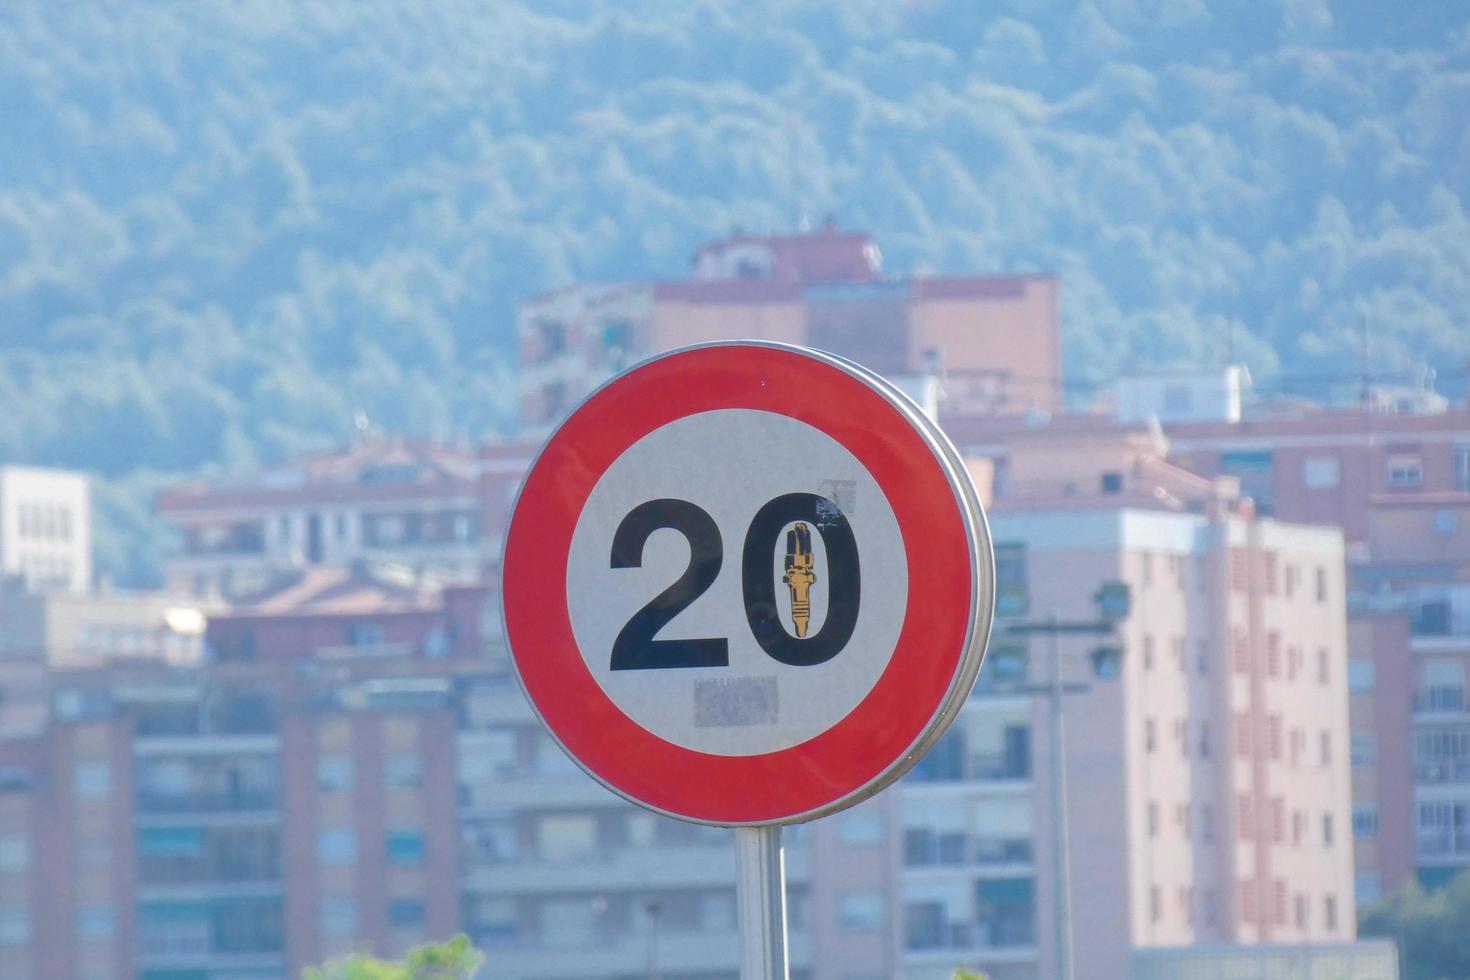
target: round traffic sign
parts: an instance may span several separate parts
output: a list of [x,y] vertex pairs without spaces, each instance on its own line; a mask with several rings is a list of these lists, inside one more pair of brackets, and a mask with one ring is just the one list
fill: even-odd
[[504,623],[515,669],[533,706],[554,737],[587,772],[626,798],[672,816],[721,826],[799,822],[851,805],[897,779],[938,739],[964,701],[979,669],[993,609],[993,560],[984,516],[963,463],[940,431],[890,383],[839,357],[784,345],[740,341],[679,349],[639,364],[594,392],[552,435],[531,467],[514,505],[502,562]]

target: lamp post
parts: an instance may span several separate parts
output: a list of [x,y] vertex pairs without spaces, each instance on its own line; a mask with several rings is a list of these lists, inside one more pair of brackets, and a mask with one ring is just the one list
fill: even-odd
[[[1066,828],[1067,796],[1066,769],[1064,759],[1064,694],[1083,693],[1092,689],[1087,683],[1066,683],[1062,682],[1059,637],[1065,635],[1111,636],[1118,621],[1127,617],[1131,609],[1131,592],[1126,582],[1106,581],[1093,598],[1101,617],[1091,621],[1061,621],[1054,610],[1042,621],[1006,623],[1003,627],[1005,634],[1016,636],[1043,635],[1047,636],[1049,666],[1046,684],[1020,686],[1018,693],[1045,694],[1049,700],[1052,758],[1050,795],[1053,818],[1053,867],[1056,908],[1053,917],[1053,936],[1058,980],[1073,980],[1070,857],[1069,840]],[[1094,675],[1101,679],[1116,677],[1121,662],[1122,648],[1117,646],[1099,646],[1091,652]]]
[[648,919],[647,953],[648,967],[648,974],[651,980],[661,980],[661,973],[658,952],[658,937],[662,906],[660,901],[656,898],[651,898],[646,901],[645,908]]

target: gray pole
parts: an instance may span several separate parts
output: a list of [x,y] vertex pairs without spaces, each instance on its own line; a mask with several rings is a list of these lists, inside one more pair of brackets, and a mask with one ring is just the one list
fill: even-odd
[[741,936],[741,980],[788,980],[784,853],[782,846],[782,827],[777,825],[764,827],[742,827],[735,830],[738,917]]
[[1053,917],[1055,954],[1058,980],[1073,980],[1070,921],[1071,909],[1069,844],[1066,824],[1067,812],[1067,795],[1064,751],[1063,697],[1057,615],[1054,610],[1049,616],[1050,696],[1052,761],[1051,798],[1053,814],[1053,843],[1055,908]]

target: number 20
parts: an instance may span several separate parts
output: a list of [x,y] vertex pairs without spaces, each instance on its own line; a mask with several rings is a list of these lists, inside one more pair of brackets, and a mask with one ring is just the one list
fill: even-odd
[[[773,659],[791,666],[814,666],[828,661],[841,652],[851,638],[859,610],[861,577],[856,543],[848,519],[831,499],[808,493],[790,493],[771,499],[757,511],[747,530],[742,551],[742,596],[748,623],[756,642]],[[666,528],[678,531],[690,544],[690,562],[680,578],[636,612],[619,631],[612,648],[610,670],[729,666],[728,638],[654,639],[657,633],[708,589],[718,577],[723,563],[723,545],[718,527],[710,514],[691,502],[671,497],[641,503],[623,518],[613,536],[610,563],[612,568],[641,567],[644,544],[654,531]],[[794,522],[807,522],[820,533],[827,552],[825,576],[828,598],[827,615],[820,631],[802,638],[793,636],[780,624],[771,562],[783,528]]]

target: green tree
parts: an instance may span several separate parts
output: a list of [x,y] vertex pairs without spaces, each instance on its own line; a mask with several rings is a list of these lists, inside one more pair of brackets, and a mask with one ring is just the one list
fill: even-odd
[[953,980],[989,980],[986,974],[971,971],[963,969],[958,969],[954,975]]
[[365,955],[354,955],[330,961],[321,967],[306,968],[302,980],[470,980],[483,963],[483,954],[473,947],[463,934],[441,944],[428,944],[411,949],[402,961],[387,961]]
[[1461,872],[1442,888],[1426,891],[1415,881],[1378,903],[1365,907],[1360,913],[1359,934],[1365,937],[1381,937],[1395,940],[1399,945],[1403,980],[1446,980],[1470,976],[1470,872]]

